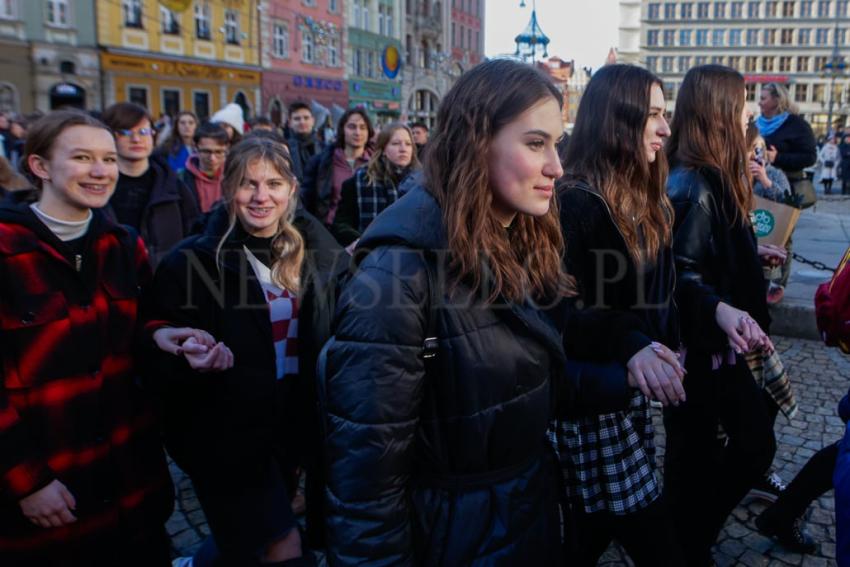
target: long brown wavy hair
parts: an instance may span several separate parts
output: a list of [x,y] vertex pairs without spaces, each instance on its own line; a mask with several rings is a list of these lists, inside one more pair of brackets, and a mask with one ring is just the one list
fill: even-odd
[[402,130],[408,133],[412,146],[412,158],[409,166],[411,170],[415,170],[420,169],[421,165],[417,157],[411,129],[406,125],[399,122],[395,122],[384,127],[378,135],[374,153],[370,159],[366,171],[366,178],[369,183],[387,183],[392,177],[390,169],[392,167],[389,161],[385,156],[384,151],[397,130]]
[[532,67],[511,60],[497,59],[480,64],[461,76],[442,101],[437,115],[437,126],[429,143],[429,156],[424,169],[426,186],[440,204],[447,232],[450,278],[452,287],[463,281],[476,293],[487,293],[486,301],[493,303],[500,295],[511,302],[520,302],[527,298],[546,301],[572,294],[572,285],[562,266],[563,241],[557,208],[557,200],[553,200],[547,214],[539,217],[518,213],[512,226],[510,236],[492,213],[493,193],[489,171],[490,146],[502,128],[539,102],[552,97],[561,108],[563,101],[560,92],[546,76]]
[[657,152],[655,162],[649,163],[644,146],[644,131],[650,116],[651,90],[654,85],[662,86],[660,79],[645,69],[629,65],[607,65],[597,72],[588,84],[579,107],[574,130],[563,163],[569,177],[581,178],[600,191],[610,210],[614,221],[623,235],[630,254],[635,262],[654,261],[662,247],[668,245],[672,239],[673,208],[666,193],[668,166],[664,152]]
[[674,117],[671,126],[672,133],[667,145],[667,157],[672,164],[696,168],[704,167],[715,171],[720,176],[726,196],[722,201],[730,200],[736,209],[731,212],[731,222],[748,223],[753,199],[748,180],[747,167],[747,146],[741,120],[745,104],[745,81],[741,74],[730,68],[718,65],[706,65],[693,68],[686,74],[678,95]]
[[297,180],[292,168],[286,147],[270,138],[254,136],[247,136],[229,151],[225,164],[221,183],[223,200],[229,214],[229,226],[218,245],[216,253],[218,259],[223,245],[238,221],[234,201],[235,194],[242,185],[248,168],[252,163],[259,161],[268,162],[293,187],[287,208],[279,221],[277,231],[272,240],[272,257],[274,261],[271,268],[272,281],[278,286],[294,293],[299,292],[301,269],[305,254],[305,243],[300,233],[292,224],[297,206]]

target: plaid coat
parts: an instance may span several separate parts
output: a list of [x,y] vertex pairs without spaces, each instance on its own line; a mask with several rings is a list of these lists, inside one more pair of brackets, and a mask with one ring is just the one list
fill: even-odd
[[[38,220],[26,204],[6,201],[0,207],[0,424],[0,564],[6,553],[62,554],[63,546],[101,540],[107,534],[134,534],[161,528],[173,507],[173,493],[152,412],[136,380],[133,353],[139,288],[151,278],[147,255],[141,239],[95,211],[82,254],[76,255]],[[44,487],[57,478],[75,495],[77,522],[61,528],[46,529],[34,526],[22,515],[18,501]]]

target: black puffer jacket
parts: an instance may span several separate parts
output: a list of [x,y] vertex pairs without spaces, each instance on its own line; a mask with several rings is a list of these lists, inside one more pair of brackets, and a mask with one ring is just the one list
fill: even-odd
[[[556,514],[557,472],[548,452],[545,434],[553,406],[552,381],[563,381],[564,355],[558,326],[547,316],[526,306],[501,302],[489,306],[461,286],[454,295],[444,296],[434,313],[438,350],[427,371],[420,355],[428,321],[429,283],[422,253],[447,250],[446,235],[439,205],[420,185],[383,212],[364,233],[358,248],[370,250],[340,298],[335,324],[335,339],[328,346],[323,392],[326,415],[326,458],[328,462],[329,556],[332,565],[548,565],[556,562],[559,549]],[[577,384],[565,384],[566,398],[574,401]],[[623,384],[618,384],[612,397],[621,403]]]
[[300,193],[301,201],[307,210],[317,218],[324,221],[328,213],[332,194],[333,174],[333,160],[335,149],[335,145],[328,145],[311,158],[302,172]]
[[674,240],[673,247],[678,276],[676,295],[680,309],[684,343],[690,349],[711,353],[721,352],[727,344],[726,335],[715,322],[716,305],[721,301],[747,312],[756,320],[765,332],[769,332],[770,318],[766,302],[766,284],[758,254],[756,237],[749,223],[734,219],[735,204],[717,172],[707,168],[697,169],[679,166],[671,170],[666,189],[675,209]]

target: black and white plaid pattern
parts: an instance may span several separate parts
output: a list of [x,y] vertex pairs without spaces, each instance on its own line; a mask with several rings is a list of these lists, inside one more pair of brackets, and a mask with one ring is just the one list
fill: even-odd
[[366,167],[362,167],[355,172],[354,177],[356,189],[359,214],[359,223],[358,230],[362,233],[377,216],[381,212],[396,201],[399,196],[396,186],[391,183],[383,183],[377,180],[369,182],[366,175]]
[[660,488],[656,477],[654,433],[648,400],[636,390],[627,411],[580,418],[575,420],[558,420],[551,423],[549,437],[559,457],[568,499],[577,506],[581,506],[586,513],[607,512],[620,515],[633,513],[646,507],[660,495]]

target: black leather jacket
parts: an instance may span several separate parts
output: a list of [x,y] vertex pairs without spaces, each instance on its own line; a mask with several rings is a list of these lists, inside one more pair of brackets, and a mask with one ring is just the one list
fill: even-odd
[[707,168],[692,168],[678,165],[671,171],[667,185],[668,194],[674,206],[675,214],[673,249],[678,277],[676,295],[680,312],[684,343],[689,349],[707,352],[719,352],[727,343],[725,335],[715,321],[716,306],[721,301],[748,312],[767,333],[770,322],[766,301],[766,285],[758,255],[756,238],[748,219],[734,218],[735,205],[718,172]]

